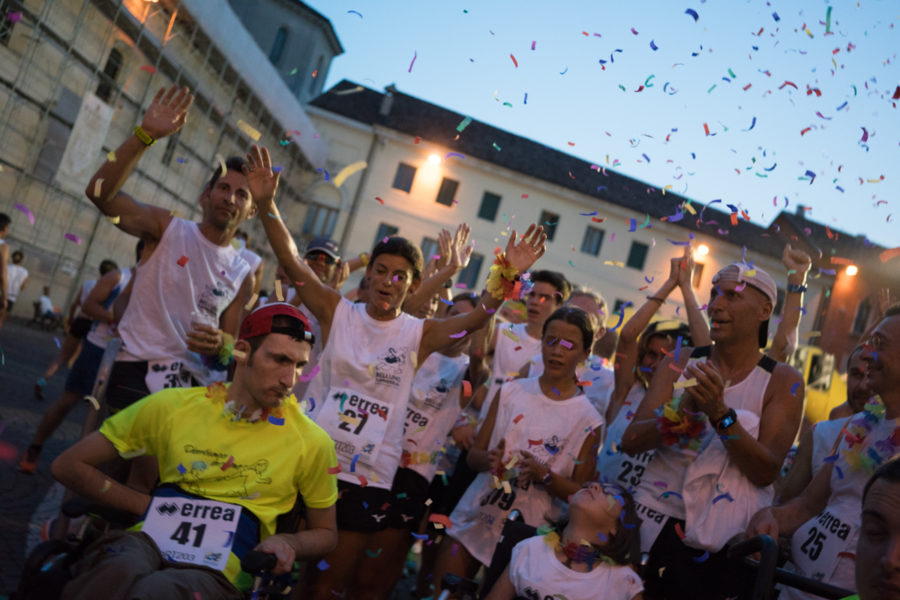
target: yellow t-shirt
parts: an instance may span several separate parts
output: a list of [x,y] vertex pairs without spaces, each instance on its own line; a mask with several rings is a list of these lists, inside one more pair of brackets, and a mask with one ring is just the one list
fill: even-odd
[[[261,540],[275,533],[276,517],[291,510],[299,493],[308,508],[326,508],[334,504],[338,497],[336,476],[328,471],[338,465],[333,442],[327,433],[302,412],[292,395],[271,415],[258,421],[233,420],[224,407],[225,387],[168,388],[146,397],[107,419],[99,430],[126,458],[143,453],[158,458],[160,483],[175,484],[184,491],[213,500],[242,505],[260,520]],[[232,580],[234,575],[230,565],[225,574]]]

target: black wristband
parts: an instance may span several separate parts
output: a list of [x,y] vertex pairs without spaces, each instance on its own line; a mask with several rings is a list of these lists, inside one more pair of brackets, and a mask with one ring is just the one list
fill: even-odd
[[729,428],[737,422],[737,416],[735,411],[733,408],[729,408],[727,413],[722,417],[718,419],[715,423],[715,430],[720,431]]

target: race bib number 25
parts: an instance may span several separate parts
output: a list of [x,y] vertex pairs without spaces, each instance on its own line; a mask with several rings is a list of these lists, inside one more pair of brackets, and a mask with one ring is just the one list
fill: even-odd
[[153,538],[165,558],[174,562],[184,562],[224,570],[233,544],[242,508],[236,505],[208,500],[174,497],[153,497],[141,531]]

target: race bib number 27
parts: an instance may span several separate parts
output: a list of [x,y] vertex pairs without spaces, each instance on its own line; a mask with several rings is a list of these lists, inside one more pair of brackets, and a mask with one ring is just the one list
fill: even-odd
[[373,465],[385,438],[389,415],[391,408],[386,402],[371,400],[350,389],[333,388],[329,391],[327,401],[320,412],[319,423],[334,440],[336,452],[345,472],[351,471],[347,466],[354,462],[354,458],[365,464]]
[[154,540],[165,558],[170,561],[189,563],[224,571],[233,544],[242,508],[236,505],[208,500],[174,497],[153,497],[142,530]]

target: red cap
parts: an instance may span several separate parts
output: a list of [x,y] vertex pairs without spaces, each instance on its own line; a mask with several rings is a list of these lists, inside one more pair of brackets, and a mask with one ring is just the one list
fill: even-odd
[[[240,326],[239,339],[246,339],[266,335],[270,333],[280,333],[304,340],[311,344],[315,342],[308,319],[298,308],[288,303],[271,303],[258,308],[249,314]],[[273,326],[273,318],[280,315],[288,316],[300,322],[286,326]]]

